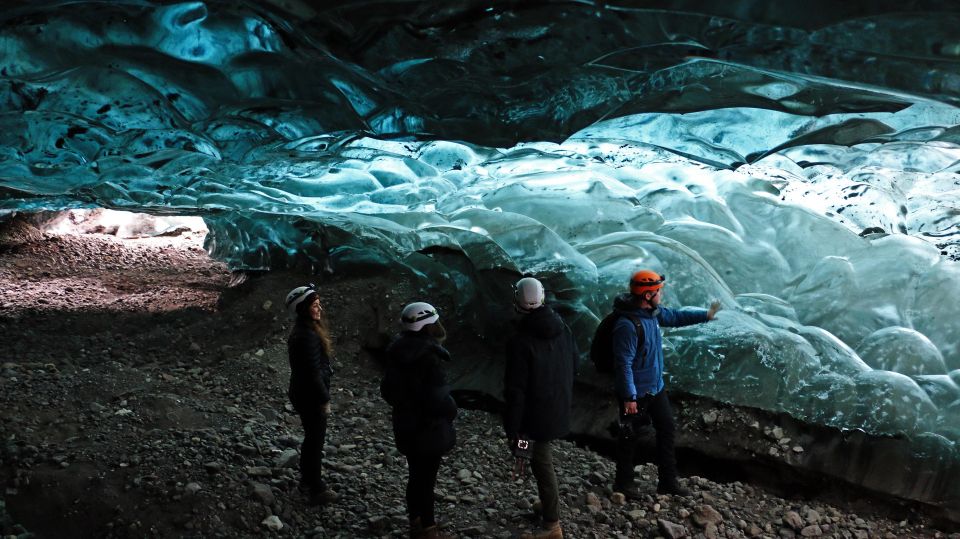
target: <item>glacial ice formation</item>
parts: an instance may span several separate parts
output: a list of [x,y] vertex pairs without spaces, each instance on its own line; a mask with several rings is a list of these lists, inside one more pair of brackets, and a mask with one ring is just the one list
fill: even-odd
[[479,312],[481,326],[494,320],[506,284],[524,272],[540,276],[583,343],[633,270],[645,266],[667,273],[666,304],[705,305],[717,297],[726,308],[713,324],[667,331],[669,376],[675,386],[719,400],[785,412],[816,423],[880,434],[937,435],[946,459],[960,459],[960,324],[960,129],[957,8],[933,1],[904,14],[883,3],[853,2],[816,11],[806,2],[685,3],[682,10],[613,2],[541,2],[526,7],[468,2],[344,2],[331,9],[305,2],[88,2],[24,2],[4,12],[0,26],[0,214],[97,207],[162,215],[200,216],[209,227],[208,250],[235,268],[270,269],[305,261],[336,271],[361,265],[405,269],[460,292],[462,312]]

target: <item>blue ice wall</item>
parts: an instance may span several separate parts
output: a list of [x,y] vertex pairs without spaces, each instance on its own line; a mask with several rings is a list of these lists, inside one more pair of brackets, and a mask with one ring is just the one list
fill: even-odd
[[932,439],[945,458],[956,459],[960,432],[960,269],[957,264],[960,212],[959,8],[944,2],[913,2],[909,10],[891,2],[760,2],[588,3],[342,2],[333,8],[307,2],[130,2],[16,2],[0,16],[0,213],[98,207],[157,214],[202,216],[211,229],[207,249],[236,268],[271,269],[303,260],[336,271],[361,265],[411,271],[462,297],[461,313],[492,320],[504,309],[479,305],[508,301],[504,286],[524,272],[540,276],[584,343],[633,270],[648,266],[670,275],[666,304],[702,306],[717,297],[726,308],[715,323],[667,333],[669,376],[678,387],[726,401],[780,411],[823,424]]

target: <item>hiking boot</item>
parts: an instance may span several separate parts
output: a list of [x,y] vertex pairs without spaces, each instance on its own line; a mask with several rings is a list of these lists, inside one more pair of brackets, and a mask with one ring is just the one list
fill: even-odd
[[520,535],[520,539],[563,539],[563,533],[559,522],[544,523],[543,528],[541,530],[534,532],[525,532]]
[[420,517],[418,517],[410,521],[409,538],[412,539],[417,539],[420,535],[422,533],[423,529]]
[[637,486],[636,484],[628,484],[626,485],[615,485],[613,488],[614,492],[619,492],[623,494],[626,499],[633,500],[637,500],[642,498],[643,494]]
[[426,528],[421,529],[419,535],[416,536],[416,539],[455,539],[455,536],[442,532],[438,525],[433,525]]
[[334,502],[339,499],[338,495],[332,490],[328,488],[322,488],[324,489],[311,490],[308,495],[308,503],[311,505],[326,505]]
[[680,485],[677,480],[667,480],[659,483],[658,482],[657,493],[663,495],[671,495],[683,497],[688,497],[692,495],[690,490]]

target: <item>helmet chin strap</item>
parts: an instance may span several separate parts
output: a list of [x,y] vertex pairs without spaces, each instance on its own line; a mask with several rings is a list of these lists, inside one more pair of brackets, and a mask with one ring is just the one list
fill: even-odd
[[640,295],[634,295],[635,300],[635,304],[640,308],[645,309],[656,309],[658,306],[653,304],[652,301],[654,293],[650,292],[645,292]]

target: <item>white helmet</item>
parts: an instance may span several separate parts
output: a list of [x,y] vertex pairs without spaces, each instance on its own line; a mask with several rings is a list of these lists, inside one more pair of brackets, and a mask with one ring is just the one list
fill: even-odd
[[297,307],[308,298],[317,293],[314,284],[309,284],[309,285],[297,287],[288,293],[285,299],[285,305],[290,315],[296,317],[297,315]]
[[527,313],[539,308],[545,304],[545,292],[542,283],[536,279],[531,277],[527,277],[518,281],[515,286],[515,295],[514,299],[516,309],[522,313]]
[[439,315],[436,309],[428,303],[422,302],[416,302],[408,305],[402,310],[401,317],[401,324],[404,329],[410,331],[420,331],[424,326],[435,323],[439,320]]

